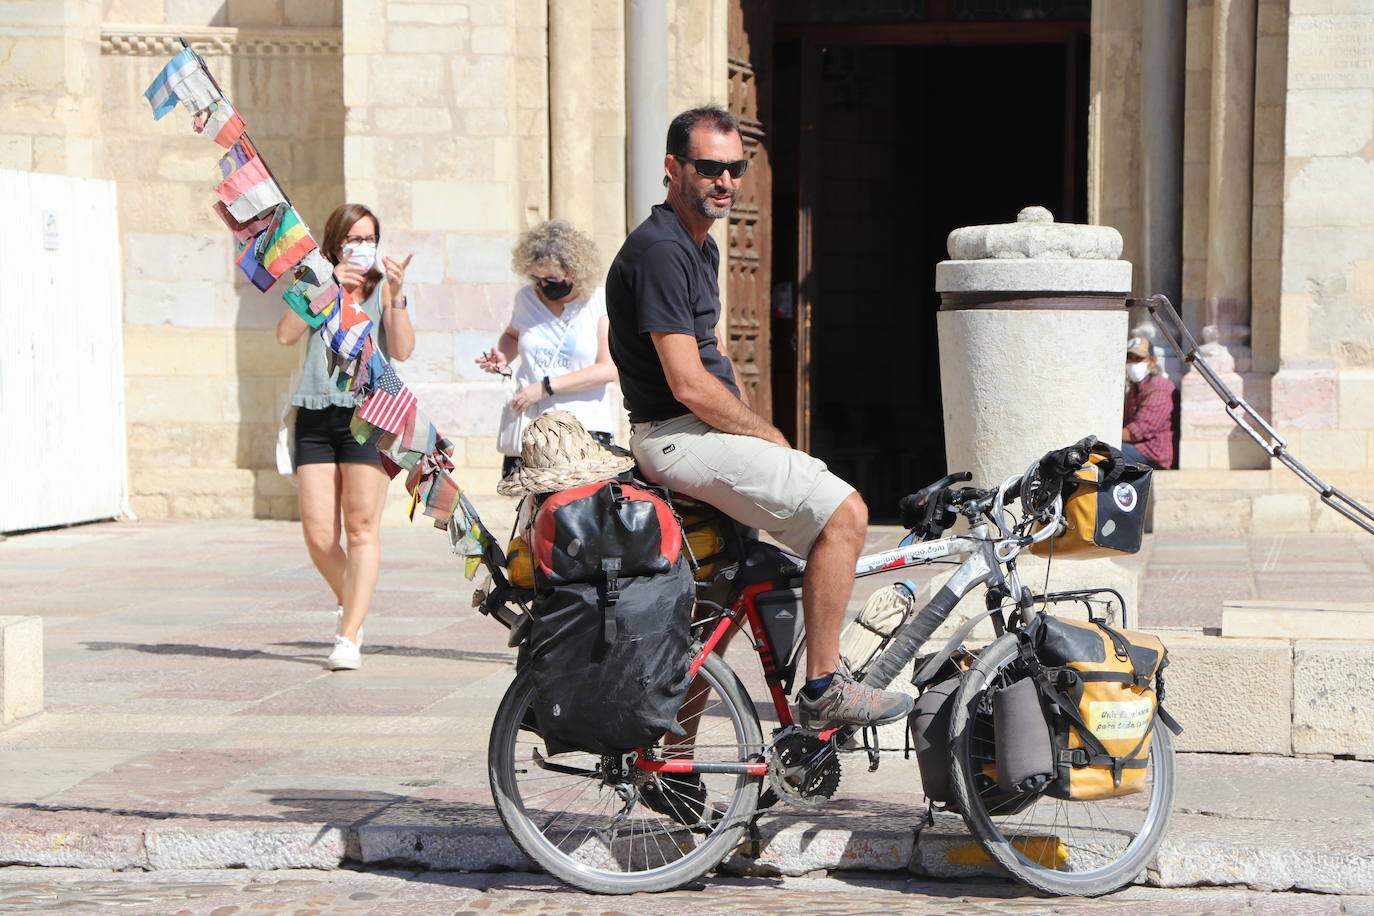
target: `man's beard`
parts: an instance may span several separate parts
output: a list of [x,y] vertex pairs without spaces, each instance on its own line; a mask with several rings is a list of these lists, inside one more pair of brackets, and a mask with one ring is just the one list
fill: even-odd
[[731,190],[729,202],[723,207],[715,207],[710,200],[714,187],[699,192],[689,186],[687,195],[693,206],[702,215],[712,219],[720,219],[728,217],[735,197],[735,192]]

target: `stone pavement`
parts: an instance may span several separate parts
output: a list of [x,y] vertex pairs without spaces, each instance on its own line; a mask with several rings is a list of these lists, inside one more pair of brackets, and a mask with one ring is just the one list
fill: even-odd
[[[45,618],[47,712],[0,731],[0,863],[100,869],[335,868],[345,865],[481,870],[529,867],[505,836],[489,801],[484,762],[490,715],[514,672],[504,629],[469,609],[471,589],[440,533],[424,525],[384,528],[384,570],[359,672],[328,673],[320,666],[332,635],[332,603],[305,556],[297,525],[280,521],[109,523],[14,537],[0,544],[3,612]],[[1188,754],[1182,757],[1174,826],[1149,880],[1165,886],[1222,885],[1374,896],[1374,764],[1356,761]],[[1135,561],[1144,564],[1142,624],[1199,625],[1216,622],[1221,597],[1344,597],[1348,582],[1370,590],[1373,552],[1353,535],[1291,535],[1284,538],[1155,538]],[[733,868],[790,874],[839,869],[936,870],[929,836],[916,831],[922,817],[914,763],[892,754],[875,775],[852,764],[834,802],[813,812],[786,811],[765,821],[769,843],[760,863],[733,861]],[[743,675],[755,671],[740,642],[729,656]],[[873,547],[893,544],[893,530],[873,530]],[[1197,596],[1217,595],[1214,609]]]
[[901,913],[907,916],[985,916],[1012,913],[1022,916],[1097,914],[1115,916],[1241,916],[1372,916],[1374,898],[1293,893],[1280,895],[1236,889],[1165,890],[1136,887],[1099,899],[1045,899],[1008,885],[945,882],[850,872],[827,877],[777,878],[719,878],[667,894],[596,898],[559,885],[544,876],[518,873],[478,874],[410,870],[336,871],[181,870],[144,873],[14,867],[0,871],[0,913],[123,914],[142,916],[445,916],[572,914],[583,916],[709,916],[726,913],[759,916],[868,916],[875,913]]

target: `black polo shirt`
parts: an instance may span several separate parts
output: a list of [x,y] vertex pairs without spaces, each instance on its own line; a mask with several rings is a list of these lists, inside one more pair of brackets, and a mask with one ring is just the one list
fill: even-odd
[[715,332],[720,313],[718,279],[719,253],[715,241],[708,236],[700,248],[670,206],[666,203],[653,206],[650,216],[629,235],[611,265],[606,284],[610,352],[618,371],[625,404],[632,423],[667,419],[689,413],[689,409],[673,396],[649,333],[654,332],[690,334],[696,339],[704,367],[738,397],[731,363],[718,349]]

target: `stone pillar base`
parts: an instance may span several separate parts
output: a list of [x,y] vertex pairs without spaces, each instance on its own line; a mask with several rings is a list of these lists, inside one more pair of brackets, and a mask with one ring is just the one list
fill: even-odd
[[[1236,425],[1226,411],[1225,404],[1197,370],[1183,376],[1180,392],[1180,439],[1177,465],[1181,469],[1266,469],[1271,465],[1268,454]],[[1246,354],[1239,361],[1223,346],[1214,343],[1202,346],[1201,354],[1223,383],[1263,416],[1271,416],[1271,391],[1273,379],[1268,373],[1237,370],[1248,369],[1249,358]]]

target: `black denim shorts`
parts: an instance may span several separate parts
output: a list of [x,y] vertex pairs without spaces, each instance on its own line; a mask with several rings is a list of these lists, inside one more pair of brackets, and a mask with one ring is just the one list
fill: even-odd
[[302,408],[297,409],[295,429],[296,465],[323,463],[335,464],[356,463],[380,465],[381,461],[375,442],[380,435],[380,430],[365,444],[359,444],[349,430],[354,411],[352,407],[330,406],[319,410]]

